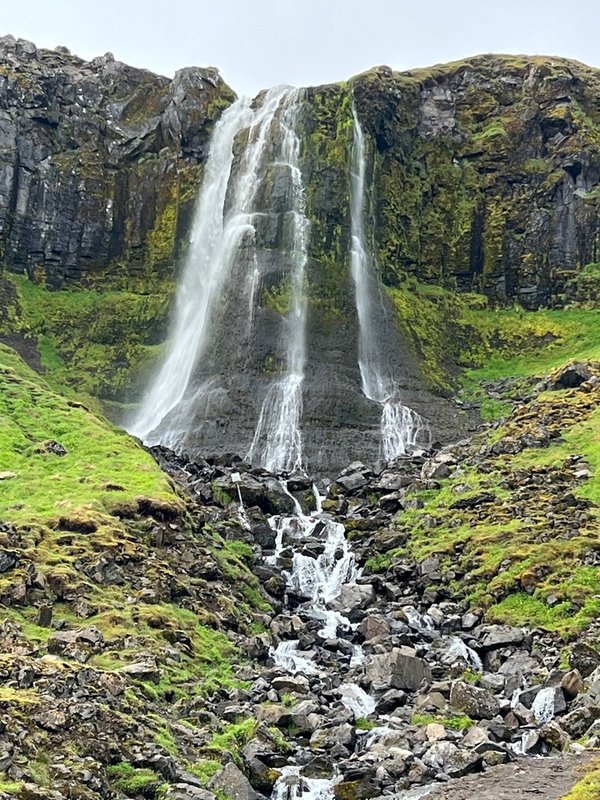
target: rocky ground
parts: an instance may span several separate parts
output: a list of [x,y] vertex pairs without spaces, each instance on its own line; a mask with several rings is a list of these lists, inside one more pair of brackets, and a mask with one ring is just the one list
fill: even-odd
[[532,800],[558,800],[564,796],[581,777],[582,769],[588,761],[584,756],[553,759],[520,761],[519,763],[491,768],[484,776],[472,775],[457,781],[451,785],[436,789],[429,797],[433,800],[471,800],[475,796],[480,800],[516,800],[516,798],[532,798]]
[[[36,569],[35,542],[47,548],[46,534],[7,524],[2,529],[2,599],[9,613],[1,628],[0,697],[1,797],[40,798],[214,798],[222,794],[242,800],[295,797],[300,792],[346,800],[395,795],[442,783],[437,796],[458,799],[473,789],[447,783],[470,775],[478,796],[501,789],[551,800],[572,780],[571,762],[562,753],[583,756],[600,744],[600,662],[594,622],[581,634],[564,626],[566,617],[578,622],[594,597],[565,594],[573,585],[560,583],[563,564],[596,571],[595,502],[581,495],[594,469],[581,453],[565,451],[569,430],[585,424],[598,405],[598,368],[590,364],[569,367],[522,392],[510,421],[451,447],[401,460],[377,470],[355,462],[327,485],[298,476],[278,477],[228,460],[191,462],[161,449],[154,453],[187,500],[185,505],[143,503],[124,511],[119,537],[93,531],[84,518],[66,520],[52,535],[58,537],[62,555],[46,576]],[[490,518],[511,515],[532,531],[543,551],[558,542],[584,542],[584,549],[563,551],[563,562],[547,566],[540,579],[532,560],[516,575],[501,558],[482,595],[470,548]],[[547,627],[519,624],[507,616],[506,597],[516,590],[550,611]],[[520,457],[532,453],[559,455],[514,478]],[[471,530],[470,542],[453,539],[450,551],[440,530]],[[414,519],[427,519],[427,549],[412,547],[424,537]],[[524,785],[531,764],[537,783]],[[545,516],[546,529],[538,528],[537,514]]]

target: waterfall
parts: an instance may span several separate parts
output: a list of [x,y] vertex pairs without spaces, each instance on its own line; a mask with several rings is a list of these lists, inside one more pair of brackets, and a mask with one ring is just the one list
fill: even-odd
[[366,397],[382,405],[381,426],[381,455],[386,462],[413,450],[424,436],[428,437],[428,427],[424,419],[413,410],[401,403],[391,364],[385,358],[386,342],[381,333],[380,319],[386,315],[382,286],[377,276],[375,259],[367,240],[365,220],[366,174],[366,150],[363,133],[356,111],[353,106],[353,138],[351,174],[351,270],[355,288],[356,305],[359,324],[358,359],[363,392]]
[[301,170],[299,165],[300,141],[296,129],[299,107],[299,93],[296,89],[288,95],[284,112],[281,119],[282,133],[281,161],[289,168],[292,191],[291,225],[292,229],[291,256],[291,301],[285,324],[286,350],[286,373],[270,387],[264,400],[253,440],[247,455],[247,461],[259,464],[272,472],[290,472],[302,470],[302,437],[300,425],[302,412],[302,392],[306,354],[306,325],[307,305],[305,291],[305,271],[307,259],[309,222],[305,212],[304,189]]
[[[203,410],[205,416],[228,395],[217,377],[209,376],[195,386],[190,385],[194,372],[210,350],[211,339],[218,335],[213,324],[226,290],[239,279],[234,272],[235,260],[242,248],[255,241],[255,199],[262,186],[268,162],[288,169],[291,188],[290,230],[291,294],[290,307],[284,325],[286,352],[285,374],[271,385],[264,400],[248,456],[252,461],[275,471],[300,469],[302,465],[302,439],[300,429],[305,351],[306,303],[304,289],[304,276],[307,253],[308,221],[304,212],[304,191],[299,163],[300,144],[296,129],[301,92],[287,87],[278,87],[265,93],[254,108],[247,99],[240,99],[224,112],[214,131],[203,183],[196,206],[189,247],[175,306],[175,311],[164,360],[151,385],[134,420],[128,426],[129,431],[149,444],[160,443],[178,449],[185,440],[193,413]],[[255,252],[252,267],[240,288],[248,297],[247,336],[251,333],[260,278]],[[243,131],[247,131],[247,143],[241,154],[234,180],[230,180],[235,157],[235,138]]]
[[[235,137],[249,122],[251,113],[247,99],[239,99],[225,111],[217,124],[213,135],[202,188],[196,206],[187,256],[176,300],[174,317],[164,360],[149,389],[135,418],[128,426],[130,432],[152,445],[177,434],[172,429],[163,436],[156,436],[156,429],[169,412],[181,402],[190,380],[193,369],[207,344],[207,333],[212,310],[219,297],[226,275],[226,258],[231,261],[234,241],[241,233],[239,215],[231,214],[226,225],[224,219],[226,195],[233,161],[233,144]],[[261,157],[257,146],[254,161]]]

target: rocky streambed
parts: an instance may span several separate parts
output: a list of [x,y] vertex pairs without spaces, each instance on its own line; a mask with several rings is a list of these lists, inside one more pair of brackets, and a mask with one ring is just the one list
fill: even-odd
[[[314,485],[301,475],[283,479],[236,463],[224,466],[208,462],[188,463],[163,451],[160,455],[170,473],[206,502],[218,502],[240,517],[246,541],[253,546],[256,572],[273,609],[262,617],[263,631],[245,641],[245,650],[255,666],[244,670],[249,688],[233,690],[211,710],[228,718],[254,717],[259,723],[256,736],[243,748],[243,763],[229,763],[213,780],[210,789],[248,800],[272,794],[277,799],[304,796],[349,800],[387,795],[416,797],[436,785],[533,756],[558,759],[565,753],[579,755],[600,741],[600,654],[582,641],[571,649],[569,667],[562,662],[563,643],[555,635],[510,625],[487,624],[440,582],[437,559],[395,561],[383,573],[373,574],[364,567],[372,553],[373,531],[393,533],[392,520],[401,508],[408,488],[442,473],[456,455],[456,448],[423,454],[374,470],[359,463],[352,464],[331,483]],[[287,740],[286,754],[273,744],[273,732]]]

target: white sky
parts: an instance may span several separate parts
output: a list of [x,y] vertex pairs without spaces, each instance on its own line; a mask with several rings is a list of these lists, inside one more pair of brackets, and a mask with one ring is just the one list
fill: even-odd
[[424,66],[488,52],[560,55],[600,66],[600,0],[369,0],[90,0],[0,0],[0,31],[31,40],[43,48],[63,44],[86,60],[109,51],[122,61],[167,75],[184,66],[218,66],[224,78],[238,93],[255,94],[259,89],[276,84],[312,85],[342,80],[375,65],[386,64],[396,69]]

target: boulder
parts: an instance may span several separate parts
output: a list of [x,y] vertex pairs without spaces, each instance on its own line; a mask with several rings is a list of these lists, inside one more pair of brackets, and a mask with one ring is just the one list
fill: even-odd
[[579,694],[585,690],[585,684],[579,670],[575,669],[566,673],[563,677],[561,682],[561,686],[567,698],[574,699]]
[[472,751],[461,749],[451,742],[445,741],[438,741],[432,745],[422,757],[423,763],[437,772],[441,772],[453,778],[457,778],[474,771],[477,766],[481,761],[481,756]]
[[525,638],[525,633],[521,628],[505,625],[488,625],[477,630],[477,634],[480,636],[481,648],[485,650],[489,650],[510,645],[518,645],[522,644]]
[[211,779],[208,785],[211,790],[218,795],[221,793],[231,800],[257,800],[264,797],[254,790],[248,779],[233,762],[229,762],[218,774]]
[[369,640],[379,636],[385,636],[389,634],[390,630],[390,625],[386,618],[382,616],[370,615],[365,617],[358,627],[359,633],[364,637],[365,641],[369,641]]
[[310,747],[314,749],[331,749],[334,745],[339,744],[352,747],[354,743],[354,738],[355,734],[353,726],[348,723],[343,724],[327,728],[322,728],[315,731],[310,738]]
[[374,600],[374,587],[370,584],[345,584],[342,588],[337,598],[330,603],[331,607],[343,611],[349,612],[358,609],[366,608]]
[[416,656],[411,652],[407,652],[399,648],[394,648],[391,652],[383,654],[371,656],[367,662],[365,672],[367,681],[372,685],[384,687],[414,691],[418,689],[424,681],[429,682],[431,678],[431,671],[429,665],[422,659]]
[[600,652],[584,642],[578,642],[571,648],[570,659],[570,663],[573,668],[578,670],[583,678],[589,677],[594,670],[600,666]]
[[460,680],[456,680],[452,685],[450,696],[450,703],[452,707],[475,719],[491,719],[499,713],[500,709],[499,702],[491,692]]
[[568,733],[555,721],[553,720],[541,726],[539,733],[541,740],[555,749],[561,751],[565,749],[570,739]]

